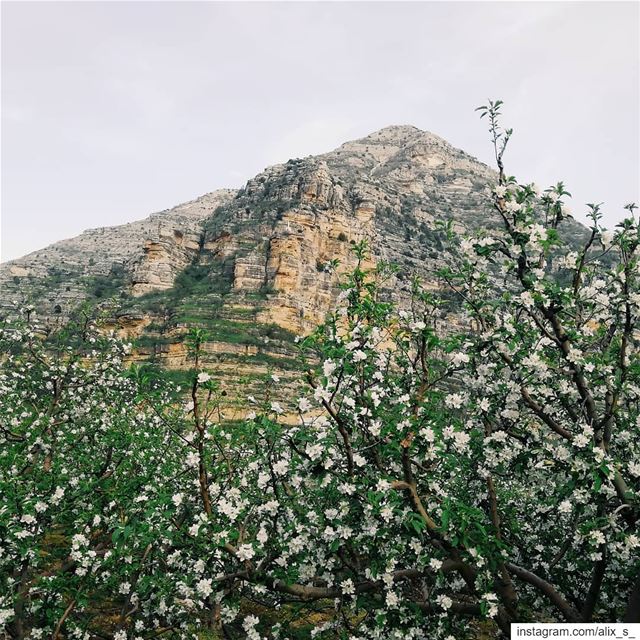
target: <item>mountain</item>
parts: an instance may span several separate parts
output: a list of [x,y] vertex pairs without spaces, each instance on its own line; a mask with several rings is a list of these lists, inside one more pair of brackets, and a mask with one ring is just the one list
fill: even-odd
[[[118,305],[111,310],[111,326],[133,342],[135,360],[158,363],[178,380],[188,365],[182,337],[191,325],[207,328],[206,361],[227,389],[232,403],[244,404],[244,398],[271,369],[279,371],[284,383],[294,385],[301,375],[293,346],[294,336],[309,331],[321,322],[337,297],[336,278],[354,264],[352,245],[366,238],[374,261],[394,262],[400,268],[388,291],[402,302],[412,274],[419,274],[428,285],[444,260],[442,223],[451,223],[458,233],[499,223],[490,205],[489,194],[498,177],[493,170],[434,134],[409,126],[390,126],[323,155],[293,160],[267,168],[238,191],[220,190],[131,224],[92,230],[0,266],[0,309],[9,314],[15,299],[36,299],[38,312],[48,318],[68,317],[82,301],[99,302],[115,296]],[[341,262],[336,274],[325,268],[334,258]]]

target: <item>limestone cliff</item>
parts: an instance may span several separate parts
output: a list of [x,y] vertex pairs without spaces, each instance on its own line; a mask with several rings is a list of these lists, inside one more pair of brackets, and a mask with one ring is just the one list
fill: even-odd
[[151,290],[171,288],[177,274],[195,259],[200,249],[204,223],[219,206],[231,200],[236,192],[231,190],[219,190],[168,210],[153,214],[146,219],[119,226],[91,229],[74,238],[62,241],[18,259],[0,265],[0,308],[7,310],[13,307],[13,303],[32,302],[36,304],[40,313],[46,316],[56,313],[68,315],[84,300],[96,301],[112,295],[128,294],[137,295]]
[[[206,327],[210,336],[205,358],[235,399],[249,392],[260,376],[274,369],[293,384],[300,376],[292,347],[293,335],[311,331],[325,316],[337,296],[336,279],[354,264],[352,245],[366,238],[374,261],[384,260],[400,266],[389,293],[403,301],[412,275],[419,274],[427,284],[434,281],[434,273],[447,258],[443,249],[441,225],[449,223],[459,232],[497,225],[488,196],[497,176],[490,168],[436,136],[409,126],[393,126],[348,143],[324,155],[293,160],[266,169],[238,191],[220,190],[138,222],[112,228],[96,229],[0,266],[0,306],[8,311],[14,298],[33,298],[44,317],[67,316],[82,301],[98,302],[115,296],[117,302],[111,324],[136,344],[133,359],[179,370],[188,367],[182,339],[189,326]],[[340,265],[336,272],[326,268],[335,259]]]

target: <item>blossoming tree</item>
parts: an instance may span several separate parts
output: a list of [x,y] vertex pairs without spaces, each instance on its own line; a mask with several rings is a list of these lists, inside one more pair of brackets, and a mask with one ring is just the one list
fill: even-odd
[[613,234],[601,229],[599,206],[591,207],[592,225],[582,247],[565,235],[566,192],[562,184],[542,192],[505,175],[502,156],[511,133],[499,129],[500,101],[481,109],[489,119],[499,172],[492,202],[502,228],[460,240],[451,235],[451,265],[434,276],[460,303],[455,327],[440,300],[414,282],[411,307],[400,311],[391,303],[385,285],[391,266],[364,271],[365,245],[356,246],[359,264],[344,284],[335,313],[301,345],[312,364],[304,380],[308,391],[295,400],[295,423],[282,418],[290,399],[278,396],[278,376],[267,377],[264,399],[251,399],[251,412],[241,424],[224,421],[217,386],[199,361],[205,335],[194,329],[187,339],[194,366],[187,395],[151,386],[138,369],[123,369],[123,345],[84,324],[68,336],[44,341],[28,326],[8,328],[2,335],[7,355],[0,370],[0,621],[12,637],[150,639],[166,633],[184,637],[206,627],[223,638],[402,638],[456,640],[484,633],[508,638],[510,622],[533,620],[638,620],[640,606],[638,512],[640,485],[639,373],[636,320],[638,309],[638,223],[633,208]]

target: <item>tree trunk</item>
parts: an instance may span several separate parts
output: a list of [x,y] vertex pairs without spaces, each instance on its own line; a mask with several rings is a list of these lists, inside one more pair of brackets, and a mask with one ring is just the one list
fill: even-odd
[[640,573],[639,573],[632,588],[623,622],[632,623],[640,623]]

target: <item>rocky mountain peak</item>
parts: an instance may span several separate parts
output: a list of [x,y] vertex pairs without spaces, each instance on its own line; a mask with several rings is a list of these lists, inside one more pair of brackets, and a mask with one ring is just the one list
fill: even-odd
[[[128,225],[92,230],[0,266],[0,311],[11,314],[12,300],[34,299],[41,315],[53,318],[67,317],[84,301],[109,307],[112,328],[134,341],[134,359],[180,370],[188,366],[183,340],[188,327],[199,326],[210,332],[205,356],[230,387],[242,378],[246,395],[248,381],[274,367],[293,380],[300,377],[292,356],[293,335],[307,333],[320,323],[335,303],[339,276],[354,265],[353,245],[366,239],[371,250],[371,263],[382,260],[398,265],[398,273],[389,284],[389,295],[404,304],[412,275],[419,275],[429,287],[437,287],[434,274],[448,259],[441,224],[450,223],[461,233],[498,224],[490,205],[490,192],[497,176],[490,168],[435,135],[411,126],[390,126],[319,156],[291,160],[265,169],[239,190],[218,190]],[[451,308],[452,323],[458,310]]]
[[364,154],[372,157],[379,162],[383,162],[392,157],[403,149],[420,142],[427,143],[438,141],[446,142],[440,138],[410,125],[394,125],[376,131],[362,138],[347,142],[326,156],[350,154],[360,155]]
[[382,143],[393,144],[401,146],[410,142],[429,133],[411,125],[390,125],[365,136],[360,140],[372,143]]
[[[225,263],[231,289],[239,293],[274,289],[281,298],[268,318],[291,329],[304,330],[322,318],[331,297],[327,290],[322,295],[322,303],[308,301],[308,286],[331,285],[321,266],[336,258],[348,265],[351,244],[365,238],[370,241],[374,255],[406,263],[409,269],[424,267],[424,257],[430,252],[435,226],[444,218],[453,217],[461,227],[467,226],[470,211],[477,213],[489,184],[496,178],[490,169],[437,136],[409,125],[389,126],[324,154],[268,167],[238,191],[218,190],[136,222],[116,227],[95,229],[0,266],[0,306],[7,306],[7,300],[35,294],[45,308],[61,308],[64,315],[83,299],[102,298],[116,293],[125,299],[173,288],[180,273],[193,265]],[[298,245],[302,263],[288,257],[276,260],[277,247]],[[416,242],[409,255],[407,241]],[[422,230],[417,235],[410,232],[414,227]],[[294,280],[281,277],[286,271]],[[282,309],[289,309],[285,320]]]
[[428,131],[424,131],[412,125],[391,125],[371,133],[362,139],[374,144],[379,143],[394,144],[400,147],[408,145],[418,141],[426,142],[431,141],[451,146],[444,139]]

